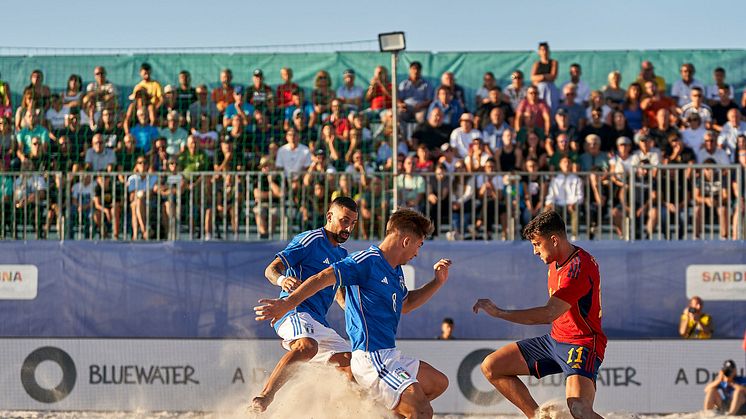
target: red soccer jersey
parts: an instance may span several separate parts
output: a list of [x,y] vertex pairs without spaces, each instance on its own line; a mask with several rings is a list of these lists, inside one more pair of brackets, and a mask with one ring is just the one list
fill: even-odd
[[558,342],[581,345],[592,349],[603,361],[607,339],[602,329],[602,313],[599,269],[595,259],[583,249],[576,247],[575,251],[563,265],[550,264],[548,275],[548,287],[549,295],[559,298],[571,305],[570,309],[552,322],[551,336]]

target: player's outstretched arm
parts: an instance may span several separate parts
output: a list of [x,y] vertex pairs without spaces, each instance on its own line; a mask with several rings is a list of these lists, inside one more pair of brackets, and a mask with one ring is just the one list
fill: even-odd
[[276,257],[267,267],[265,270],[265,277],[271,284],[280,286],[284,290],[288,292],[295,290],[301,283],[301,281],[294,277],[285,276],[284,273],[286,269],[280,257]]
[[481,310],[493,317],[500,318],[515,323],[528,325],[541,324],[549,324],[571,308],[570,304],[559,298],[555,297],[551,297],[545,306],[519,310],[505,310],[498,307],[489,299],[479,299],[472,308],[475,314]]
[[254,307],[256,321],[261,321],[270,320],[272,324],[279,319],[285,314],[322,289],[332,285],[337,281],[332,266],[305,280],[295,291],[286,298],[280,299],[262,299],[258,301],[261,305]]
[[402,305],[402,312],[405,313],[412,311],[426,303],[435,293],[448,279],[448,271],[452,262],[448,259],[440,259],[434,266],[434,279],[429,282],[420,288],[408,292],[407,296]]

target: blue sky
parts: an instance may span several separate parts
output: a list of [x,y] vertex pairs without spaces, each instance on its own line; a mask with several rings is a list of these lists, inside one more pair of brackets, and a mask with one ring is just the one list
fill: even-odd
[[[740,0],[619,0],[615,1],[541,0],[490,1],[486,0],[426,1],[391,0],[349,1],[208,1],[186,0],[178,1],[144,0],[110,1],[106,0],[38,1],[22,5],[16,0],[4,6],[2,46],[55,48],[188,47],[240,46],[324,43],[375,39],[378,32],[401,30],[406,31],[408,49],[422,51],[533,50],[539,40],[548,40],[555,50],[746,48],[746,5]],[[334,50],[332,45],[321,50]]]

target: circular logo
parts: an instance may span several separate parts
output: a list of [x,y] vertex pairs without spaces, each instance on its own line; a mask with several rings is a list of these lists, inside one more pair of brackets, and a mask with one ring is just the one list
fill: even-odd
[[[77,373],[75,365],[72,358],[64,351],[58,348],[52,347],[43,347],[37,349],[27,356],[23,363],[21,370],[21,381],[24,388],[29,395],[34,399],[43,403],[54,403],[63,400],[73,389],[75,385],[77,377]],[[45,361],[50,361],[55,363],[62,369],[62,381],[55,387],[50,389],[40,386],[36,379],[35,373],[38,366]]]
[[486,406],[493,405],[498,403],[504,398],[498,392],[494,390],[486,392],[481,391],[474,386],[471,376],[474,369],[481,364],[486,357],[494,351],[487,349],[480,349],[472,352],[465,357],[460,364],[458,369],[457,378],[459,388],[464,397],[477,405]]

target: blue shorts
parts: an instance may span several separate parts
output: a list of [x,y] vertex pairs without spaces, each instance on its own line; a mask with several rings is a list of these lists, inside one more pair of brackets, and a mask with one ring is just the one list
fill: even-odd
[[564,373],[565,377],[573,375],[580,375],[592,379],[595,384],[598,371],[602,362],[589,347],[558,342],[548,335],[522,340],[517,342],[518,347],[525,360],[531,375],[538,378],[553,374]]

